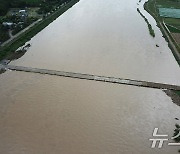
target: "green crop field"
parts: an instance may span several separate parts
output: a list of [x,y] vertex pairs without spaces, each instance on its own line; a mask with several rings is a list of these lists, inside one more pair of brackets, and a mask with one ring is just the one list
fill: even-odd
[[[180,59],[177,53],[179,52],[180,54],[180,20],[179,16],[180,6],[180,0],[148,0],[144,5],[145,10],[148,12],[156,19],[157,23],[157,24],[160,28],[164,36],[170,43],[169,42],[169,47],[171,48],[174,55],[176,59],[180,66]],[[167,32],[165,31],[163,27],[168,28]],[[165,25],[162,23],[165,23],[166,26],[162,26]],[[169,39],[168,37],[169,35]],[[169,41],[170,40],[172,41]]]
[[158,7],[169,8],[173,8],[180,9],[180,0],[156,0],[156,4]]
[[164,18],[165,23],[166,23],[175,27],[179,29],[180,29],[180,19],[168,18]]
[[180,29],[180,0],[149,0],[148,3],[145,4],[145,7],[146,9],[151,11],[152,15],[154,15],[155,18],[158,18],[158,20],[163,21],[170,26],[168,27],[171,32],[178,32],[179,34],[179,30],[176,29]]
[[175,18],[180,18],[180,9],[166,8],[159,8],[159,13],[161,17]]

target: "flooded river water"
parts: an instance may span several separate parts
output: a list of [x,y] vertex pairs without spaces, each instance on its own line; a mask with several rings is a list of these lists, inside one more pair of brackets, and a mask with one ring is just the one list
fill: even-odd
[[[172,100],[161,90],[98,82],[29,73],[10,71],[0,75],[0,153],[5,154],[107,154],[152,154],[150,153],[161,154],[178,153],[179,147],[168,146],[166,141],[162,149],[151,149],[151,140],[154,128],[159,127],[159,134],[168,134],[170,140],[176,123],[180,123],[174,118],[180,118],[180,107],[172,103]],[[14,65],[65,71],[84,73],[150,81],[180,85],[180,69],[165,41],[153,18],[148,15],[143,9],[144,0],[137,6],[138,0],[82,0],[74,6],[30,40],[32,46],[24,56],[10,64]],[[137,12],[138,7],[148,19],[155,31],[157,37],[153,38],[149,35],[148,27],[144,20]],[[160,46],[158,49],[156,43]]]

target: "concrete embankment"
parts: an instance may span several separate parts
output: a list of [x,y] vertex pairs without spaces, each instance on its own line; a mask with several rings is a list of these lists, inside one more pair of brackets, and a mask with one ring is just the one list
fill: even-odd
[[42,69],[27,67],[18,66],[8,65],[1,65],[0,68],[8,69],[18,71],[29,72],[34,73],[45,74],[58,76],[74,78],[90,80],[98,81],[102,82],[106,82],[120,84],[130,85],[134,86],[143,87],[153,88],[160,89],[177,90],[180,90],[180,86],[167,84],[159,83],[150,82],[146,81],[142,81],[127,79],[111,77],[102,76],[86,74],[76,73],[70,72],[58,71],[52,70]]

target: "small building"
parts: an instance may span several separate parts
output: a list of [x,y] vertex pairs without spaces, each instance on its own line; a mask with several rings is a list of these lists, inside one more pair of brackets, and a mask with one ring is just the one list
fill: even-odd
[[2,25],[8,28],[13,28],[11,27],[15,24],[14,23],[10,22],[3,22]]
[[23,17],[27,17],[28,16],[28,12],[25,10],[19,10],[19,16]]
[[22,14],[27,14],[27,11],[25,10],[19,10],[19,13]]
[[12,26],[14,24],[11,22],[3,22],[3,24],[2,22],[3,26]]
[[25,10],[19,10],[19,15],[21,19],[21,20],[25,21],[26,20],[28,16],[28,12]]

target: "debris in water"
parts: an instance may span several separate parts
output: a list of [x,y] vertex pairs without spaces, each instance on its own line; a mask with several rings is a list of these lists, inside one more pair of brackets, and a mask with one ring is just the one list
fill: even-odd
[[158,43],[157,45],[156,43],[156,47],[159,47]]

